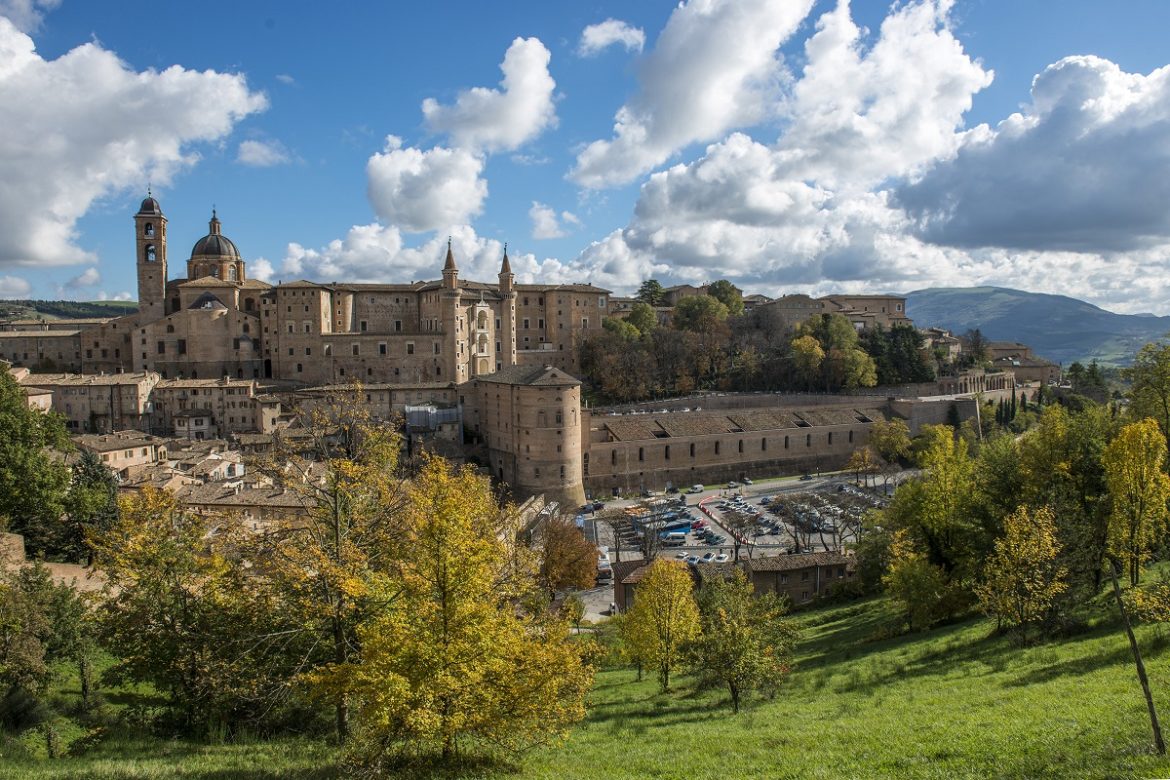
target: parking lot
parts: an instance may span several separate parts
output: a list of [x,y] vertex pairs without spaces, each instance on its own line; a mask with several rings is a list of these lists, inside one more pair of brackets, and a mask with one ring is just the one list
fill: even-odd
[[[842,549],[857,538],[861,521],[868,511],[884,506],[888,500],[878,492],[863,489],[840,479],[823,479],[777,486],[762,495],[748,496],[741,493],[742,485],[694,496],[679,495],[608,506],[596,530],[599,543],[609,547],[612,558],[620,545],[622,560],[640,558],[644,552],[691,562],[725,562],[734,557],[738,540],[739,557]],[[653,535],[647,543],[645,533]]]

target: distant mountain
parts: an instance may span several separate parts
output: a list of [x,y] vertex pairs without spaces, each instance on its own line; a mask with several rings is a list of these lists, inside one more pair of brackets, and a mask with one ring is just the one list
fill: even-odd
[[1035,293],[996,287],[935,288],[911,292],[907,296],[907,313],[919,327],[939,327],[949,329],[957,336],[977,327],[990,340],[1017,341],[1031,346],[1036,355],[1065,365],[1078,360],[1084,363],[1094,359],[1103,365],[1127,365],[1144,343],[1167,337],[1170,332],[1170,317],[1147,314],[1125,315],[1109,312],[1089,303],[1065,296]]
[[0,321],[7,321],[23,319],[65,319],[115,317],[136,312],[138,308],[137,302],[131,301],[99,301],[91,302],[69,301],[19,300],[0,300]]

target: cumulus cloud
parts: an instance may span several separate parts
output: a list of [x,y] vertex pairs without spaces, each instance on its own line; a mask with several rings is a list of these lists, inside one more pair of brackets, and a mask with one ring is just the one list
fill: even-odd
[[66,282],[66,288],[73,289],[92,287],[100,283],[101,279],[100,273],[96,267],[90,267],[80,274]]
[[613,140],[595,140],[580,151],[569,178],[585,187],[599,188],[626,183],[667,160],[672,154],[692,143],[714,140],[730,129],[754,125],[774,113],[779,97],[779,88],[786,75],[776,50],[792,35],[811,8],[812,0],[794,0],[782,3],[771,0],[692,0],[675,9],[643,66],[639,93],[616,113]]
[[199,156],[191,144],[217,141],[226,137],[241,118],[266,108],[266,97],[249,89],[244,76],[187,70],[176,65],[165,70],[136,72],[97,43],[84,44],[51,61],[38,55],[32,40],[6,19],[0,17],[0,117],[5,129],[0,139],[0,239],[0,265],[62,265],[93,262],[95,257],[77,244],[76,222],[97,199],[146,183],[167,184],[178,171],[197,162]]
[[[964,53],[946,25],[946,3],[920,2],[898,7],[887,17],[875,39],[867,43],[850,17],[848,2],[822,16],[805,46],[806,62],[800,77],[776,109],[787,130],[770,146],[738,131],[709,146],[699,159],[652,174],[642,188],[628,227],[608,239],[611,254],[619,242],[633,253],[669,263],[668,279],[688,283],[725,275],[762,292],[822,285],[912,285],[932,279],[924,271],[946,260],[945,253],[906,236],[909,220],[876,185],[916,170],[935,157],[952,153],[959,143],[962,119],[974,93],[989,83],[990,75]],[[589,249],[573,262],[583,266],[595,261]]]
[[270,167],[280,165],[289,162],[291,156],[280,141],[245,140],[238,147],[237,162],[251,167]]
[[[454,226],[416,246],[406,245],[400,231],[394,227],[374,223],[351,227],[344,238],[335,240],[317,249],[294,243],[288,245],[280,273],[282,279],[348,280],[365,282],[406,283],[437,278],[443,266],[449,237],[461,280],[496,281],[503,254],[503,245],[499,241],[482,237],[469,225]],[[539,259],[533,253],[517,252],[513,246],[509,251],[509,261],[519,283],[563,283],[580,282],[583,278],[579,268],[552,258]]]
[[371,156],[367,164],[368,196],[379,218],[408,232],[422,232],[465,222],[480,212],[488,191],[487,183],[481,176],[484,164],[483,158],[464,149],[437,147],[425,151],[412,147],[403,147],[401,139],[389,135],[384,152]]
[[553,94],[556,85],[549,72],[550,52],[538,38],[516,38],[509,47],[500,66],[503,74],[499,89],[476,87],[460,92],[453,105],[444,106],[431,97],[423,101],[422,110],[426,123],[431,130],[449,135],[454,145],[471,149],[489,151],[512,150],[540,134],[543,130],[556,124]]
[[1049,249],[1115,253],[1170,241],[1170,179],[1165,175],[1170,163],[1170,67],[1163,67],[1146,76],[1123,72],[1116,64],[1093,56],[1067,57],[1043,70],[1033,81],[1030,105],[1000,123],[994,130],[984,127],[970,134],[955,156],[936,165],[920,179],[898,190],[898,202],[915,218],[920,235],[928,241],[960,247],[1002,247],[1026,250]]
[[575,215],[567,211],[563,211],[558,215],[556,210],[547,205],[534,200],[528,214],[533,224],[532,237],[537,240],[559,238],[568,234],[565,225],[579,225],[580,221]]
[[60,6],[61,0],[0,0],[0,15],[9,19],[18,30],[27,33],[35,32],[41,27],[45,13],[53,10]]
[[31,285],[23,278],[11,275],[4,275],[0,277],[0,298],[27,298],[31,291]]
[[266,282],[272,282],[275,275],[275,269],[272,262],[262,256],[248,262],[247,273],[251,278]]
[[600,23],[589,25],[583,30],[578,47],[578,55],[584,57],[590,57],[595,56],[608,47],[614,45],[620,45],[628,51],[642,51],[645,41],[645,34],[641,28],[634,27],[623,21],[610,18]]

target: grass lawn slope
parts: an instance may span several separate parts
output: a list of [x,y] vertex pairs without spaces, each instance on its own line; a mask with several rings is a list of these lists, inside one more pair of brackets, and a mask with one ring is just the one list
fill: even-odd
[[[491,777],[559,780],[661,778],[725,780],[748,778],[1118,778],[1170,777],[1170,760],[1154,756],[1146,711],[1127,644],[1107,606],[1087,608],[1088,627],[1072,638],[1022,649],[1006,638],[989,636],[993,624],[980,618],[914,635],[881,638],[893,619],[884,600],[874,599],[801,613],[803,632],[795,670],[774,701],[754,701],[738,716],[731,716],[728,696],[723,691],[693,692],[689,678],[680,675],[674,692],[661,696],[651,675],[639,683],[630,669],[599,673],[587,720],[575,729],[567,745],[533,751],[514,769]],[[334,750],[322,742],[287,738],[266,742],[211,745],[110,735],[78,755],[54,760],[0,756],[0,778],[189,778],[203,780],[342,777]],[[1138,632],[1157,702],[1170,721],[1170,635],[1164,627],[1140,627]],[[40,744],[31,732],[21,738],[27,756]]]
[[[1170,761],[1152,754],[1150,725],[1126,640],[1110,621],[1062,642],[1021,649],[1003,637],[989,638],[991,622],[977,620],[905,637],[871,641],[890,620],[884,601],[871,601],[805,613],[805,637],[798,650],[797,668],[779,696],[732,717],[725,692],[692,693],[684,677],[676,693],[660,696],[653,680],[637,683],[631,670],[599,674],[588,721],[575,731],[567,748],[530,757],[523,776],[534,778],[962,778],[1110,778],[1170,776]],[[1156,628],[1139,632],[1157,702],[1170,714],[1170,667]]]

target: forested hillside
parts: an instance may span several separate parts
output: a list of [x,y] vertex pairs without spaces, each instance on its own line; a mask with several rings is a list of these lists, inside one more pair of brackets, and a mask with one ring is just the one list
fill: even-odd
[[1118,314],[1070,297],[991,287],[935,288],[911,292],[907,296],[907,313],[919,327],[942,327],[958,334],[977,328],[990,339],[1019,341],[1031,346],[1037,355],[1067,365],[1075,360],[1087,363],[1095,358],[1101,365],[1128,365],[1144,343],[1165,337],[1170,331],[1170,317],[1164,316]]
[[133,301],[98,301],[90,302],[59,300],[55,301],[32,300],[0,300],[0,321],[41,318],[46,319],[63,319],[109,317],[119,316],[137,311],[137,303]]

